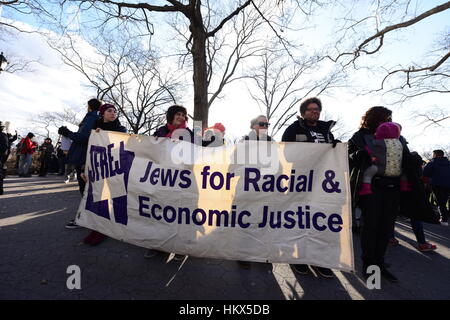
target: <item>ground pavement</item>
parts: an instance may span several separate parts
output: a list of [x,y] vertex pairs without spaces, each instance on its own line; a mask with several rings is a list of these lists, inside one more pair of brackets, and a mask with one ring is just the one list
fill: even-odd
[[[86,229],[67,230],[63,226],[74,216],[80,200],[80,196],[76,182],[65,184],[62,177],[51,175],[43,178],[34,176],[30,178],[7,177],[5,181],[5,194],[0,197],[0,299],[164,299],[225,300],[256,299],[260,300],[321,299],[450,299],[450,227],[425,224],[426,238],[439,247],[435,252],[421,253],[415,249],[416,242],[408,221],[401,219],[397,222],[396,230],[400,245],[388,247],[386,259],[391,265],[390,270],[400,279],[400,283],[394,284],[382,280],[380,290],[368,290],[361,278],[361,271],[359,238],[354,236],[356,274],[335,271],[334,279],[319,278],[313,274],[299,276],[286,264],[253,263],[250,270],[243,269],[234,261],[187,257],[182,261],[177,261],[167,254],[162,254],[150,259],[143,258],[146,249],[112,239],[108,239],[96,247],[83,244],[82,239],[90,232]],[[81,268],[81,289],[68,290],[66,283],[69,276],[67,270],[72,264]]]

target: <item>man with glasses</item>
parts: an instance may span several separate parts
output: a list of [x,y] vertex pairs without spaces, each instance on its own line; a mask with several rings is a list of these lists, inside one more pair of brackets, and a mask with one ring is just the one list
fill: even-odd
[[[330,129],[335,125],[335,121],[319,121],[322,104],[319,98],[314,97],[308,99],[301,103],[300,108],[300,117],[286,129],[282,137],[282,142],[300,142],[323,143],[332,143],[335,147],[336,141]],[[334,277],[331,269],[315,266],[311,266],[312,269],[323,277],[330,278]],[[292,265],[294,271],[300,274],[308,274],[310,268],[305,264]]]
[[251,130],[248,135],[244,136],[242,140],[257,140],[257,141],[261,140],[266,141],[273,141],[273,140],[268,134],[268,128],[270,124],[268,121],[267,117],[263,115],[260,115],[255,118],[251,120],[251,122],[250,126]]

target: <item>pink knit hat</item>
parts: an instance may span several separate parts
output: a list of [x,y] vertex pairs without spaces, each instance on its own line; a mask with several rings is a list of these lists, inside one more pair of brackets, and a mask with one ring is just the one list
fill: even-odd
[[401,127],[401,125],[397,123],[391,122],[384,122],[379,125],[375,133],[375,138],[378,139],[395,139],[400,137]]

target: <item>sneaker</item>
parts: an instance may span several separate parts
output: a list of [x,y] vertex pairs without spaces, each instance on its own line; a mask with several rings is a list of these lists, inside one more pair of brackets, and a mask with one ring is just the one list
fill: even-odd
[[382,278],[383,277],[390,282],[394,283],[398,283],[399,281],[397,277],[396,277],[389,271],[384,267],[383,267],[380,268]]
[[393,238],[389,239],[389,244],[392,245],[398,245],[399,243],[399,242],[396,238]]
[[427,243],[419,244],[418,246],[418,250],[422,252],[427,252],[431,251],[436,250],[437,246],[433,244],[426,242]]
[[149,249],[145,252],[144,257],[145,258],[151,258],[157,255],[160,251],[152,249]]
[[320,275],[325,278],[333,278],[334,275],[331,269],[322,267],[314,266],[312,266],[313,270],[317,272]]
[[68,184],[70,181],[70,179],[68,179],[63,182],[66,184]]
[[443,227],[444,226],[448,227],[449,225],[448,221],[442,221],[442,219],[440,223]]
[[300,274],[304,275],[309,273],[309,269],[308,265],[304,264],[296,264],[292,266],[295,272],[298,272],[296,273]]
[[81,226],[77,225],[74,220],[72,220],[64,226],[66,227],[64,228],[70,229],[74,229],[81,228]]
[[238,264],[241,268],[246,269],[247,269],[247,270],[251,268],[251,263],[247,261],[237,261]]

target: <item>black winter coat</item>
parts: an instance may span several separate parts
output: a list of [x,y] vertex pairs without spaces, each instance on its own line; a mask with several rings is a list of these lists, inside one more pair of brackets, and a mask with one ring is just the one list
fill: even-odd
[[54,148],[52,144],[50,143],[43,143],[40,148],[41,154],[40,158],[43,159],[50,159],[54,151]]
[[118,119],[118,118],[112,122],[106,123],[104,122],[102,118],[96,120],[92,129],[94,130],[98,128],[102,129],[103,130],[111,131],[122,132],[126,133],[128,131],[127,130],[124,126],[123,127]]
[[404,216],[417,220],[429,223],[440,224],[438,215],[436,215],[426,195],[424,183],[421,178],[422,176],[422,158],[417,153],[413,152],[406,155],[406,158],[403,159],[403,171],[407,178],[408,183],[411,185],[411,191],[400,191],[400,208],[399,213]]
[[[170,131],[166,124],[156,130],[153,135],[155,137],[166,137],[167,135]],[[194,143],[194,135],[192,131],[188,128],[186,126],[185,131],[186,129],[190,136],[190,142],[193,143]],[[181,139],[179,140],[184,140],[182,139]],[[181,136],[180,138],[182,138]]]
[[[287,128],[283,134],[282,139],[283,142],[314,142],[315,138],[311,134],[310,130],[306,124],[304,119],[298,117],[298,120],[293,123]],[[335,140],[333,135],[331,132],[332,127],[334,126],[336,122],[331,120],[326,122],[318,120],[316,128],[314,126],[315,131],[320,132],[324,137],[327,143],[331,143]]]
[[8,139],[7,135],[2,132],[0,132],[0,162],[6,161],[6,157],[9,146]]

